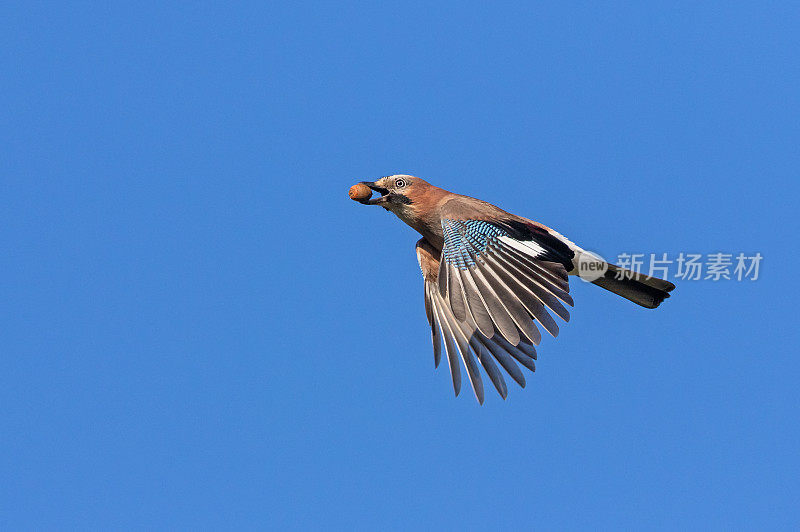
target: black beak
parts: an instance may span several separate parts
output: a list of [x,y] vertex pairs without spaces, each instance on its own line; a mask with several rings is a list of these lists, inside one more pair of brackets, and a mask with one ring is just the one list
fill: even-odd
[[378,205],[384,203],[387,199],[390,192],[388,189],[381,187],[377,186],[375,182],[370,182],[362,181],[361,184],[365,185],[372,190],[381,194],[379,197],[368,200],[366,204],[374,205]]

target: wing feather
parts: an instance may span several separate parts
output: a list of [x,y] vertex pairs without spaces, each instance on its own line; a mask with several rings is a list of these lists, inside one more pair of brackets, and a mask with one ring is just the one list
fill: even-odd
[[[565,264],[569,264],[569,248],[554,235],[542,233],[542,229],[524,231],[525,225],[515,221],[496,224],[490,222],[452,219],[442,219],[442,225],[445,238],[441,261],[449,265],[439,270],[446,273],[447,293],[454,317],[463,322],[469,314],[485,337],[492,337],[496,331],[514,346],[523,338],[536,345],[542,338],[533,320],[538,321],[553,337],[558,334],[559,328],[550,312],[568,322],[570,315],[564,304],[572,305]],[[510,228],[518,238],[505,231],[504,227]]]
[[[553,314],[568,322],[570,316],[567,307],[574,304],[569,292],[567,270],[572,267],[573,243],[531,221],[521,222],[517,219],[493,221],[443,217],[442,224],[444,243],[440,251],[423,239],[418,244],[418,255],[425,279],[426,316],[430,325],[436,367],[440,363],[443,343],[456,395],[460,392],[462,363],[479,404],[484,402],[484,389],[479,367],[484,371],[501,396],[506,399],[508,390],[501,368],[520,386],[525,387],[526,381],[520,365],[535,372],[536,348],[542,338],[537,322],[554,337],[560,330]],[[420,247],[426,251],[426,257],[420,256]]]
[[[462,322],[457,324],[460,330],[463,341],[466,341],[465,349],[471,349],[474,354],[483,367],[496,389],[504,399],[507,397],[508,390],[502,375],[484,347],[479,339],[481,337],[475,334],[476,329],[467,322]],[[482,401],[482,397],[479,397],[479,401]]]
[[463,286],[461,285],[460,276],[455,270],[454,266],[449,266],[446,271],[447,271],[448,302],[454,316],[457,320],[462,321],[466,318],[466,311]]
[[502,238],[498,240],[498,247],[506,251],[509,255],[514,257],[519,261],[534,270],[540,275],[546,278],[563,290],[568,291],[568,275],[565,268],[561,265],[556,263],[549,263],[545,261],[536,260],[531,249],[512,239]]
[[438,332],[438,328],[433,309],[432,296],[431,292],[433,288],[430,282],[426,281],[424,285],[425,295],[425,306],[426,314],[431,330],[431,335],[434,353],[435,368],[438,368],[441,360],[441,341]]
[[491,338],[494,334],[495,330],[491,316],[485,303],[482,295],[471,275],[461,270],[458,270],[465,292],[465,296],[471,317],[475,321],[477,329],[485,336]]
[[510,342],[516,346],[520,339],[518,330],[511,315],[504,305],[501,299],[488,283],[483,274],[478,268],[474,268],[468,271],[478,288],[482,298],[486,305],[493,322],[498,332]]
[[442,316],[451,336],[455,341],[455,345],[467,371],[468,377],[476,397],[481,405],[484,401],[484,391],[480,373],[474,358],[469,348],[468,340],[464,337],[459,325],[449,308],[445,305],[441,306]]
[[[549,333],[554,337],[558,335],[559,329],[555,321],[547,311],[541,299],[530,288],[530,284],[526,285],[521,282],[510,274],[502,265],[498,263],[494,257],[488,256],[486,261],[494,266],[493,270],[499,278],[503,279],[530,315],[536,318]],[[535,336],[526,335],[533,341]]]
[[[490,258],[488,255],[484,262],[478,265],[478,269],[482,272],[503,305],[511,317],[519,331],[523,333],[525,337],[532,340],[538,336],[532,330],[535,326],[530,317],[529,312],[520,298],[520,293],[524,294],[524,291],[516,291],[505,284],[499,275],[497,269],[488,261]],[[515,343],[508,336],[507,338],[511,343]]]
[[527,385],[524,375],[517,365],[512,356],[498,344],[495,340],[477,336],[476,338],[500,364],[511,377],[523,388]]
[[[492,340],[495,340],[499,346],[513,357],[520,363],[532,371],[535,371],[535,365],[534,360],[537,358],[526,353],[526,344],[522,342],[517,346],[513,346],[502,338],[499,337]],[[535,356],[535,349],[533,353]]]
[[434,314],[437,319],[437,324],[440,329],[443,338],[454,390],[456,396],[460,395],[461,381],[460,367],[458,361],[458,357],[452,335],[449,331],[444,315],[443,309],[441,308],[443,301],[440,295],[432,299]]
[[497,253],[491,255],[502,261],[520,277],[529,283],[534,283],[551,293],[570,306],[575,305],[569,293],[569,288],[568,283],[564,283],[560,278],[556,278],[550,275],[549,271],[532,261],[521,258],[513,253],[507,252],[505,248],[501,248]]
[[478,359],[498,392],[504,400],[506,399],[508,394],[508,389],[502,374],[498,368],[488,350],[483,344],[477,341],[474,341],[473,349],[475,349],[478,355]]

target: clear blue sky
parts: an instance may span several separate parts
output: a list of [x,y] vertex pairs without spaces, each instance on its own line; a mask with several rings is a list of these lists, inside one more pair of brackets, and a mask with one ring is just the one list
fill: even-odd
[[[5,4],[0,19],[0,352],[0,527],[5,528],[289,527],[497,529],[797,527],[800,468],[796,252],[800,116],[799,9],[787,1],[704,7],[686,1],[661,10],[616,3],[576,8],[396,3],[286,5],[186,3],[134,3],[130,7]],[[673,299],[651,312],[577,281],[572,322],[541,345],[537,372],[503,402],[493,391],[481,408],[467,390],[454,399],[446,368],[434,369],[412,230],[387,213],[350,202],[346,190],[355,181],[406,172],[541,221],[606,257],[623,252],[763,253],[761,277],[757,282],[679,282]]]

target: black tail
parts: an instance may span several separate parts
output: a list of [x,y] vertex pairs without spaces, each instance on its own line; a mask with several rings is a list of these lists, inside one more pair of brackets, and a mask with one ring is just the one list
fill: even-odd
[[604,276],[592,282],[592,283],[646,308],[656,308],[671,295],[668,293],[676,287],[673,283],[657,278],[638,273],[610,264]]

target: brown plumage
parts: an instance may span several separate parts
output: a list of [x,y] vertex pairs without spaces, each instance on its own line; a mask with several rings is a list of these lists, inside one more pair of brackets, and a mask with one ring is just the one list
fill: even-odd
[[[478,401],[483,404],[484,392],[478,364],[504,399],[507,395],[507,388],[498,364],[522,387],[526,380],[516,363],[535,371],[536,348],[541,339],[540,326],[555,338],[560,328],[551,314],[569,322],[568,306],[574,306],[569,292],[568,275],[574,275],[586,252],[557,232],[537,222],[512,214],[484,201],[446,191],[411,175],[393,175],[371,182],[359,183],[382,195],[362,203],[383,206],[422,235],[416,246],[417,257],[423,274],[426,315],[431,329],[435,366],[439,365],[443,343],[457,396],[461,387],[460,359]],[[670,282],[628,271],[613,265],[600,263],[607,271],[591,282],[647,308],[656,308],[675,286]]]

